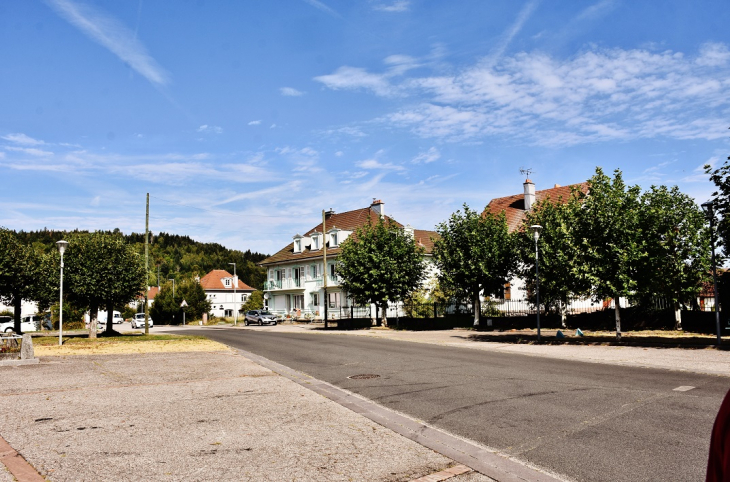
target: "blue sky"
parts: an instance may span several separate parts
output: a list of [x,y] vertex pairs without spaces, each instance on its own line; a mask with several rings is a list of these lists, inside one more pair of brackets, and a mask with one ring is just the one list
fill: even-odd
[[383,199],[387,213],[418,228],[431,229],[465,203],[481,209],[491,198],[520,193],[524,178],[519,169],[529,168],[537,189],[585,181],[599,165],[608,172],[621,168],[627,181],[647,189],[653,184],[675,185],[703,203],[713,190],[701,166],[721,163],[730,153],[730,9],[725,1],[535,1],[281,0],[276,2],[4,0],[0,12],[0,225],[13,229],[99,229],[144,230],[145,193],[151,193],[150,230],[190,235],[194,239],[271,253],[319,222],[322,209],[349,210],[367,206],[375,198]]

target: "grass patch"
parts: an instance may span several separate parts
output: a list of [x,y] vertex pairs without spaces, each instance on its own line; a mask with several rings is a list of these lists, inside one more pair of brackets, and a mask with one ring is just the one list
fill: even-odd
[[230,349],[224,345],[200,336],[163,334],[157,335],[146,335],[139,333],[132,333],[119,336],[102,337],[91,340],[87,335],[80,335],[65,337],[62,347],[58,345],[58,337],[33,337],[35,356],[95,355],[100,354],[127,354],[200,351],[224,351]]

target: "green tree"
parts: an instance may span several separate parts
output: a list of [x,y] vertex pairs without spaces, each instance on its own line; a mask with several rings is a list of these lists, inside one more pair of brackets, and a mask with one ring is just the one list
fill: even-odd
[[181,305],[184,300],[188,306],[184,308],[186,322],[201,319],[203,314],[210,312],[210,303],[201,285],[193,279],[187,279],[176,285],[174,291],[172,283],[165,283],[155,298],[154,302],[150,308],[150,314],[155,324],[182,324],[183,320],[183,309]]
[[[547,310],[553,307],[560,313],[563,326],[565,326],[565,310],[571,299],[589,292],[590,287],[581,258],[581,240],[577,238],[579,217],[581,206],[578,192],[574,192],[567,201],[547,199],[536,204],[527,214],[518,236],[518,246],[519,256],[522,262],[519,268],[519,276],[526,280],[535,280],[535,244],[533,234],[528,226],[539,225],[543,227],[539,239],[540,298]],[[529,281],[528,286],[532,285],[535,281]]]
[[77,306],[88,308],[90,315],[90,338],[97,338],[97,318],[99,308],[104,307],[109,313],[106,331],[113,332],[112,316],[114,308],[134,300],[145,288],[146,281],[143,260],[132,246],[126,244],[121,236],[97,233],[75,235],[69,241],[69,245],[64,256],[65,272],[64,289],[69,299]]
[[249,296],[247,300],[242,306],[241,311],[246,312],[246,311],[263,309],[263,291],[256,290]]
[[[182,319],[180,304],[173,295],[173,286],[171,282],[166,282],[161,287],[160,291],[156,296],[149,310],[149,314],[155,324],[166,324],[181,323]],[[178,295],[176,289],[174,295]]]
[[705,225],[704,214],[691,197],[680,192],[677,187],[654,186],[641,197],[642,207],[639,215],[643,247],[647,255],[641,259],[637,295],[644,298],[660,295],[671,301],[675,314],[675,329],[681,329],[681,305],[691,303],[698,295],[703,282],[708,280],[711,267],[709,240],[709,230]]
[[[186,316],[186,321],[201,320],[204,313],[208,313],[211,309],[211,305],[204,290],[199,282],[192,279],[186,279],[176,289],[175,295],[177,296],[178,308],[184,299],[188,306],[184,309]],[[177,322],[183,322],[180,318]]]
[[49,273],[52,265],[51,255],[45,255],[34,248],[21,242],[12,231],[0,227],[0,299],[14,307],[14,329],[16,333],[20,333],[21,308],[23,300],[36,301],[44,308],[50,306],[51,298],[58,288],[58,280]]
[[722,165],[714,170],[710,164],[704,166],[705,172],[710,175],[710,179],[718,189],[712,195],[712,200],[714,207],[714,213],[718,218],[717,228],[717,233],[720,243],[724,246],[727,252],[730,245],[730,156]]
[[473,302],[475,324],[479,323],[481,313],[480,292],[486,296],[499,293],[517,268],[517,259],[514,238],[509,232],[504,213],[495,216],[486,211],[482,215],[472,210],[465,204],[463,214],[460,210],[452,214],[449,220],[438,225],[437,230],[440,236],[434,247],[434,258],[440,271],[439,278],[444,289],[453,292],[458,299],[467,299]]
[[601,168],[597,168],[596,173],[589,181],[589,193],[583,196],[583,205],[580,211],[579,229],[582,240],[582,252],[594,300],[598,302],[610,298],[615,300],[616,337],[621,338],[620,297],[628,297],[637,289],[637,271],[645,253],[642,246],[639,219],[641,207],[639,186],[628,186],[624,183],[621,171],[615,170],[613,179],[604,174]]
[[419,286],[424,276],[425,263],[423,259],[424,250],[415,243],[413,238],[392,222],[381,219],[374,225],[370,223],[361,227],[343,242],[337,260],[336,270],[342,290],[358,304],[374,304],[382,310],[382,323],[387,325],[386,310],[388,301],[401,301],[411,292]]

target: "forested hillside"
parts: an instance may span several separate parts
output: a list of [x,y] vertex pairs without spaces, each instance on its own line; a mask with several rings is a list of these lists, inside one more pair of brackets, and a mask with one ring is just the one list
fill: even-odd
[[[233,267],[228,263],[237,263],[236,271],[242,282],[261,290],[265,277],[265,271],[254,264],[269,256],[261,253],[228,249],[218,243],[202,243],[195,241],[189,237],[161,232],[157,234],[151,233],[149,257],[149,284],[153,286],[158,284],[158,270],[161,284],[170,279],[181,280],[197,276],[202,276],[213,269],[223,269],[233,273]],[[79,234],[87,232],[76,230],[72,232],[44,230],[38,231],[20,231],[15,234],[21,242],[32,245],[44,251],[55,250],[55,242],[61,239],[67,239],[73,234]],[[117,234],[123,237],[127,243],[133,244],[140,254],[144,254],[144,233],[132,233],[126,236],[116,228],[111,234]]]

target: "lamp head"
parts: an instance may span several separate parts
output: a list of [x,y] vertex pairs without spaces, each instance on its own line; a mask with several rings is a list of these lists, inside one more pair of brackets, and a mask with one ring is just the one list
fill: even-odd
[[543,228],[539,225],[533,225],[529,227],[532,231],[535,242],[537,242],[540,236],[540,234]]
[[56,242],[60,254],[61,254],[62,257],[69,243],[67,241],[63,240],[60,240]]
[[706,202],[701,204],[701,208],[702,208],[705,214],[706,218],[710,219],[714,217],[714,202],[712,201],[708,201]]

